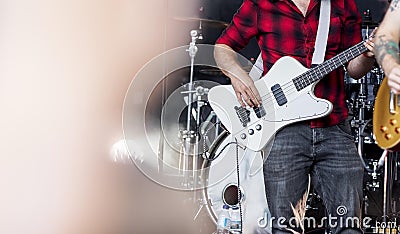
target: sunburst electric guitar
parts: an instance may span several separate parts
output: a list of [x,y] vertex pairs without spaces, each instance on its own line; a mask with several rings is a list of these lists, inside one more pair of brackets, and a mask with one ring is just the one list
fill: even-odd
[[328,100],[317,98],[314,94],[314,89],[317,82],[330,72],[343,65],[354,58],[367,51],[363,41],[346,50],[332,58],[311,69],[307,69],[292,57],[286,56],[279,59],[262,79],[256,81],[255,85],[262,97],[262,105],[256,108],[242,107],[237,100],[233,87],[229,85],[216,86],[210,89],[208,96],[209,103],[222,123],[226,128],[237,140],[239,144],[245,146],[251,150],[258,151],[264,148],[273,138],[276,132],[281,128],[289,124],[300,121],[318,118],[328,115],[332,110],[332,105]]
[[385,77],[382,82],[378,90],[374,106],[373,117],[373,131],[377,143],[381,148],[394,151],[400,151],[400,146],[399,144],[400,140],[400,100],[399,96],[392,93],[387,83],[387,78]]

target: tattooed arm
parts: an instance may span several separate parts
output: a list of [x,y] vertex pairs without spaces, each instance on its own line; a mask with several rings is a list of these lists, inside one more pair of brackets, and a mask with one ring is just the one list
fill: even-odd
[[375,46],[375,53],[377,61],[382,67],[388,80],[388,84],[392,91],[396,94],[400,94],[400,69],[399,50],[400,28],[400,0],[393,0],[390,5],[388,10],[378,30],[376,35]]

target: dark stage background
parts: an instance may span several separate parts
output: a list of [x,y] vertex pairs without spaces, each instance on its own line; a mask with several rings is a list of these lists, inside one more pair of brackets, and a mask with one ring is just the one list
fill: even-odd
[[[203,8],[199,13],[200,18],[204,18],[208,19],[221,21],[226,22],[230,22],[233,16],[244,0],[202,0],[200,4]],[[369,10],[371,14],[372,20],[377,23],[381,22],[381,21],[388,6],[388,0],[356,0],[357,5],[360,13],[363,17],[366,11]],[[201,43],[213,44],[223,30],[222,28],[208,27],[206,26],[204,29],[204,41]],[[257,57],[259,50],[255,40],[253,40],[249,45],[240,52],[242,54],[249,59],[252,58]]]

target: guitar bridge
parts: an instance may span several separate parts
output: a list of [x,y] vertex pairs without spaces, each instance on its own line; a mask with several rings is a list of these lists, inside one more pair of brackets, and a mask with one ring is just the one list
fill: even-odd
[[235,106],[234,108],[239,119],[242,124],[243,128],[244,126],[245,128],[250,121],[250,111],[240,106],[241,107]]

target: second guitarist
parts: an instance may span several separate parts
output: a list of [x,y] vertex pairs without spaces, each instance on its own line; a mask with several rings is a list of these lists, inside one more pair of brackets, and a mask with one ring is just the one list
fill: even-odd
[[[304,207],[310,177],[316,191],[323,199],[329,215],[334,220],[330,222],[332,233],[362,233],[358,222],[339,222],[340,219],[353,218],[361,220],[361,211],[363,170],[350,130],[350,126],[346,120],[348,112],[345,100],[344,75],[343,69],[337,69],[329,74],[315,86],[315,96],[326,99],[333,103],[333,111],[328,116],[310,121],[296,123],[285,127],[277,132],[272,148],[264,164],[264,171],[266,195],[272,218],[273,233],[284,233],[303,232],[303,227],[300,223],[305,211]],[[261,105],[262,95],[255,87],[252,79],[240,66],[236,58],[236,52],[242,49],[252,37],[256,37],[262,53],[264,73],[265,75],[277,60],[284,56],[291,56],[300,62],[303,66],[310,67],[314,49],[318,25],[321,0],[245,0],[234,17],[232,22],[216,42],[215,57],[218,65],[231,80],[238,100],[243,107]],[[361,18],[354,0],[333,0],[331,4],[330,24],[325,59],[329,59],[362,40],[361,31]],[[352,78],[360,78],[372,68],[374,61],[374,54],[368,51],[346,64],[347,71]],[[373,41],[369,40],[365,44],[369,50],[373,50]],[[304,107],[298,106],[299,110]]]
[[379,88],[375,104],[373,121],[374,121],[373,127],[377,142],[380,147],[386,149],[398,151],[400,150],[400,126],[399,124],[400,118],[399,114],[400,110],[399,93],[400,95],[400,68],[399,49],[400,29],[399,25],[400,21],[400,5],[399,0],[392,1],[377,33],[377,40],[375,49],[377,56],[377,61],[382,67],[385,73],[386,77]]
[[376,34],[377,41],[376,42],[376,47],[377,61],[382,67],[388,80],[388,85],[391,90],[394,94],[400,94],[400,67],[399,50],[400,28],[399,26],[400,22],[400,4],[399,0],[394,0],[396,1],[392,1],[379,29]]

